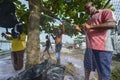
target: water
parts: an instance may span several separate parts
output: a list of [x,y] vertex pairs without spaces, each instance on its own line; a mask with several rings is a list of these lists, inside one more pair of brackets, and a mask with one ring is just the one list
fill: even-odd
[[5,42],[0,42],[0,47],[1,51],[7,51],[11,49],[11,43]]

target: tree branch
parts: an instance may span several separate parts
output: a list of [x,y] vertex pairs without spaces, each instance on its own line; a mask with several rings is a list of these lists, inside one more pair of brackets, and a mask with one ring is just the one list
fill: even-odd
[[103,8],[104,8],[109,4],[111,0],[108,0],[104,6]]
[[47,15],[48,15],[54,18],[58,19],[58,17],[53,13],[55,12],[53,12],[42,5],[42,2],[40,2],[40,6],[42,10],[42,12],[47,13]]

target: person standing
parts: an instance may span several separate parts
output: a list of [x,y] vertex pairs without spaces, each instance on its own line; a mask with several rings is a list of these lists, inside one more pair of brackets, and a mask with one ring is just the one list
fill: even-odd
[[49,58],[51,58],[49,50],[50,46],[52,49],[52,47],[49,36],[47,34],[46,37],[47,40],[46,41],[45,47],[46,45],[44,52],[43,50],[42,60],[46,51],[47,51],[47,52],[49,56]]
[[[22,32],[23,33],[19,33],[21,34],[17,37],[13,37],[12,32],[11,34],[9,33],[10,34],[3,32],[1,35],[5,37],[6,39],[11,41],[11,57],[13,64],[13,68],[14,66],[15,71],[18,71],[22,69],[24,65],[24,54],[26,46],[26,41],[25,43],[26,35],[26,34]],[[14,29],[11,30],[14,31]]]
[[53,34],[51,35],[55,41],[55,52],[56,54],[57,64],[60,64],[60,53],[62,46],[62,33],[63,35],[65,33],[65,29],[63,24],[62,29],[62,30],[57,29],[59,28],[55,28],[53,29],[54,35]]
[[97,69],[99,78],[99,80],[110,80],[111,68],[112,56],[113,48],[111,40],[111,35],[110,37],[111,31],[112,28],[113,30],[116,26],[116,23],[115,18],[112,11],[109,9],[107,9],[97,10],[95,5],[93,2],[89,2],[85,4],[85,12],[90,15],[90,17],[87,21],[87,22],[82,25],[81,28],[77,25],[75,24],[72,26],[79,32],[83,32],[83,30],[86,35],[86,43],[87,47],[85,53],[84,60],[85,76],[85,80],[89,80],[90,73],[91,71],[95,71],[95,69]]

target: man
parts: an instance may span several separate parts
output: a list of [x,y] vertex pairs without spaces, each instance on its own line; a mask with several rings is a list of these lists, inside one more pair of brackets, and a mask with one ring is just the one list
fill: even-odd
[[55,41],[55,50],[57,62],[57,64],[60,64],[60,53],[62,46],[62,34],[66,33],[65,32],[64,25],[62,26],[62,30],[60,30],[57,28],[55,28],[53,29],[54,35],[52,35],[52,36]]
[[48,35],[46,35],[46,40],[47,38],[46,42],[45,47],[46,45],[44,52],[43,50],[42,60],[46,51],[47,51],[47,52],[49,56],[50,59],[51,57],[49,51],[50,45],[51,47],[52,48],[50,40]]
[[81,29],[78,25],[74,24],[73,26],[77,31],[82,32],[82,30],[84,30],[86,35],[86,44],[87,46],[84,58],[85,77],[85,80],[89,80],[90,73],[91,71],[95,71],[95,69],[97,69],[99,78],[99,80],[110,80],[111,66],[112,57],[113,47],[112,45],[110,33],[111,33],[111,29],[115,28],[116,24],[116,23],[113,13],[110,9],[97,10],[94,3],[93,2],[89,2],[85,4],[85,12],[90,15],[90,17],[85,24],[82,25],[82,27]]

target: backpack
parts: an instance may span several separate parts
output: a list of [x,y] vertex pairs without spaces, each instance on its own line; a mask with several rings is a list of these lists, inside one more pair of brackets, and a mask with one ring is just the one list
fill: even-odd
[[13,2],[7,2],[3,1],[5,2],[0,3],[0,27],[7,28],[13,28],[15,25],[16,24],[18,23],[17,16],[16,18],[15,11],[15,6]]

